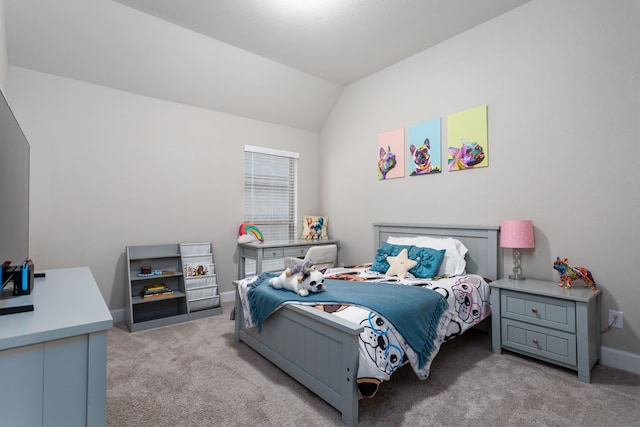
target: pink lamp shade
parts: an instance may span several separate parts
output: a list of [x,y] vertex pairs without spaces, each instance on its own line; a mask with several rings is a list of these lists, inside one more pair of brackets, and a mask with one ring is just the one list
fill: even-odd
[[501,247],[508,248],[519,248],[517,249],[531,248],[535,248],[533,226],[531,220],[503,220],[501,223],[500,233],[501,239]]

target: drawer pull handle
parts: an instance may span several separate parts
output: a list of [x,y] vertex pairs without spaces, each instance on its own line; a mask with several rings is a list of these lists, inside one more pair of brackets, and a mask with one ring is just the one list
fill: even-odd
[[537,308],[535,307],[534,306],[531,310],[532,312],[537,314],[538,312]]
[[535,337],[534,339],[533,337],[532,342],[537,345],[538,343],[538,341]]

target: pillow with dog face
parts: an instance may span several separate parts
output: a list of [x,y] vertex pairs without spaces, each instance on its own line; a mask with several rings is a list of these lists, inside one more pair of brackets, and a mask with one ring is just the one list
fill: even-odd
[[319,216],[303,215],[303,232],[301,237],[302,239],[317,240],[328,240],[328,217],[324,216]]

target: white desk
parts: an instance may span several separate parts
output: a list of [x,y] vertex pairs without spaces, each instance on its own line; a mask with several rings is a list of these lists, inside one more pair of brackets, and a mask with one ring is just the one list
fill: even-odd
[[325,240],[316,240],[296,239],[294,240],[288,240],[261,242],[253,242],[239,245],[239,267],[238,278],[241,279],[245,277],[246,273],[246,259],[252,259],[256,261],[256,274],[262,273],[262,264],[264,260],[291,257],[301,258],[305,256],[308,249],[313,246],[324,245],[339,244],[338,240],[331,239]]
[[30,295],[0,299],[0,307],[27,304],[34,304],[34,311],[0,316],[0,387],[2,394],[0,401],[0,421],[3,425],[18,426],[100,426],[106,425],[106,377],[107,333],[114,321],[88,267],[45,270],[46,277],[34,279],[34,289]]

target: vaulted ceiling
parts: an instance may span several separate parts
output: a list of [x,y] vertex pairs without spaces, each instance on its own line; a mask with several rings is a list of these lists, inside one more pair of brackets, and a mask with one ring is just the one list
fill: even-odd
[[523,4],[529,0],[188,0],[58,0],[54,2],[37,0],[4,0],[9,64],[153,97],[316,132],[321,129],[344,86],[385,68]]

